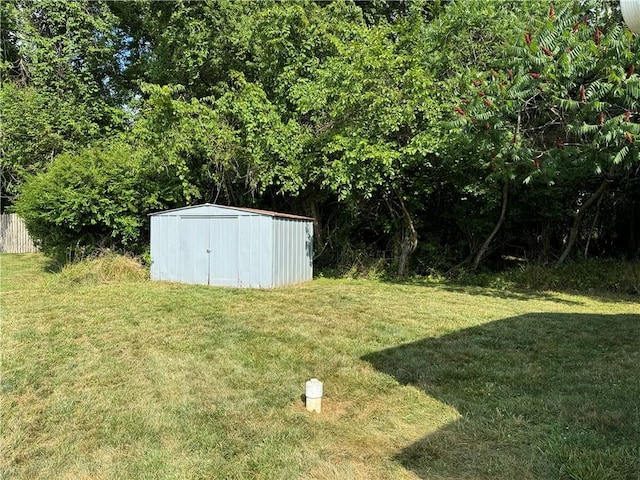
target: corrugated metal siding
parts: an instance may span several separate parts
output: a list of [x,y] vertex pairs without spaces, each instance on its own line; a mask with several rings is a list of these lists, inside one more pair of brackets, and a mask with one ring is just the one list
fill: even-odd
[[179,268],[179,256],[180,252],[179,245],[180,240],[179,233],[179,216],[168,215],[166,216],[151,216],[151,263],[150,274],[152,280],[170,281],[181,282]]
[[282,286],[311,280],[313,276],[313,252],[312,243],[313,239],[312,222],[283,218],[274,218],[274,261],[273,268],[274,286]]
[[239,286],[255,288],[267,288],[273,286],[272,266],[273,262],[273,223],[272,218],[260,215],[241,215],[240,220],[239,249]]
[[211,227],[208,216],[178,216],[179,225],[177,231],[178,237],[177,246],[178,244],[179,258],[178,269],[180,281],[184,283],[193,284],[201,284],[208,285],[210,281],[209,256],[210,236]]
[[151,214],[151,279],[189,283],[259,288],[266,288],[312,280],[312,221],[299,217],[269,215],[260,211],[239,209],[207,204]]
[[209,255],[209,280],[207,284],[217,286],[242,286],[242,280],[239,275],[239,218],[235,216],[209,217],[209,224],[210,236],[208,253]]
[[16,214],[2,214],[0,217],[0,253],[30,253],[38,251],[31,238],[22,219]]

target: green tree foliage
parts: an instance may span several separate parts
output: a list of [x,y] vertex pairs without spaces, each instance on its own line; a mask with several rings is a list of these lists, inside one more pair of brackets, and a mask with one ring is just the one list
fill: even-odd
[[[514,135],[518,121],[517,105],[506,98],[512,95],[526,96],[533,87],[526,84],[515,85],[512,91],[506,90],[507,69],[512,59],[509,49],[530,21],[541,15],[540,11],[545,9],[543,2],[472,1],[450,3],[444,12],[423,28],[422,47],[427,53],[425,60],[440,81],[436,84],[441,91],[441,109],[446,110],[450,118],[443,133],[448,138],[438,148],[439,159],[432,173],[432,192],[429,199],[423,203],[426,215],[433,218],[428,224],[432,239],[436,244],[430,250],[455,249],[457,257],[467,256],[474,269],[483,260],[493,239],[506,219],[507,207],[518,186],[528,171],[531,155],[529,138],[525,135]],[[446,229],[439,228],[443,224],[449,225]]]
[[508,53],[511,59],[500,71],[490,70],[471,80],[467,93],[456,110],[459,117],[456,124],[465,126],[462,130],[481,158],[487,159],[490,169],[507,179],[528,183],[538,178],[551,184],[566,181],[564,177],[580,174],[583,182],[591,184],[590,177],[598,180],[599,186],[591,193],[583,187],[576,193],[578,206],[559,262],[564,261],[571,251],[579,232],[580,222],[586,212],[608,188],[616,174],[628,173],[640,160],[634,140],[640,128],[635,117],[639,99],[639,78],[632,70],[637,61],[638,42],[613,14],[603,10],[601,5],[569,2],[559,12],[550,4],[547,17],[531,23]]
[[244,72],[251,67],[249,52],[253,12],[261,8],[258,2],[203,1],[197,2],[180,0],[175,2],[136,2],[130,5],[121,6],[115,1],[111,7],[122,15],[130,27],[128,32],[132,40],[129,44],[135,71],[141,70],[146,82],[160,85],[177,84],[184,86],[186,96],[199,98],[226,91],[228,83],[232,83],[233,72]]
[[19,87],[10,82],[5,82],[0,89],[0,104],[2,104],[2,122],[0,126],[0,164],[3,202],[11,202],[25,178],[30,174],[35,174],[45,169],[56,156],[66,150],[71,150],[103,136],[103,129],[92,117],[85,103],[79,103],[65,94],[53,95],[44,90],[31,86]]
[[255,85],[244,82],[240,75],[237,88],[217,99],[206,97],[200,100],[193,98],[189,100],[183,97],[184,87],[179,85],[170,86],[144,85],[142,89],[148,97],[143,103],[139,120],[131,132],[131,137],[147,144],[157,159],[175,170],[182,185],[184,197],[189,201],[211,201],[246,202],[269,186],[276,186],[281,191],[295,192],[301,181],[297,162],[301,151],[296,144],[297,124],[290,122],[285,124],[270,103],[266,100],[264,92]]
[[294,90],[300,113],[308,119],[308,127],[313,134],[308,157],[309,184],[318,183],[339,199],[362,211],[377,203],[375,211],[381,206],[387,211],[381,226],[394,238],[398,256],[398,272],[405,274],[409,255],[417,248],[418,239],[415,196],[428,195],[429,185],[423,180],[429,173],[429,160],[437,153],[441,139],[438,123],[440,112],[437,94],[433,93],[435,83],[413,49],[397,48],[402,39],[391,39],[395,30],[388,26],[368,27],[362,25],[351,32],[351,36],[338,45],[338,54],[330,58],[316,70],[316,81],[299,82]]
[[[400,274],[446,269],[462,264],[500,266],[500,257],[567,259],[576,245],[586,253],[611,254],[622,245],[631,256],[640,254],[638,158],[638,40],[624,28],[615,2],[514,0],[370,2],[238,2],[224,1],[128,2],[90,1],[71,2],[16,0],[2,3],[2,97],[4,122],[1,128],[3,195],[13,198],[28,177],[18,206],[46,250],[60,255],[72,248],[102,244],[139,250],[144,243],[146,214],[152,209],[203,201],[281,209],[314,216],[320,264],[335,266],[361,257],[361,252],[390,260]],[[87,205],[101,196],[110,175],[122,197],[86,209],[73,188],[56,187],[53,175],[70,168],[72,163],[91,167],[93,182],[87,180]],[[36,211],[38,197],[53,199],[57,210]],[[131,184],[144,193],[139,203],[128,201]],[[119,163],[138,173],[127,178]],[[62,185],[74,184],[68,175]]]
[[2,3],[2,49],[0,98],[2,102],[3,120],[0,128],[1,176],[3,204],[12,201],[27,173],[41,171],[60,152],[81,147],[96,139],[109,135],[113,129],[121,127],[125,115],[121,108],[118,81],[120,69],[119,59],[120,45],[116,27],[117,19],[102,2],[83,1],[75,2],[14,0]]
[[28,229],[44,253],[61,262],[85,256],[100,248],[108,248],[140,253],[144,250],[148,233],[146,214],[150,211],[178,205],[183,201],[181,186],[175,181],[176,175],[154,160],[152,153],[128,144],[122,140],[116,140],[83,149],[76,153],[65,153],[58,156],[47,170],[32,177],[26,183],[16,204],[16,210],[24,219]]

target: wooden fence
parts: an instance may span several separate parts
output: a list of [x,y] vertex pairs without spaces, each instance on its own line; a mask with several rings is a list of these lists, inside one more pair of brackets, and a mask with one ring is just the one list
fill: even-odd
[[37,249],[29,235],[23,220],[16,214],[2,214],[0,217],[0,253],[24,253],[37,252]]

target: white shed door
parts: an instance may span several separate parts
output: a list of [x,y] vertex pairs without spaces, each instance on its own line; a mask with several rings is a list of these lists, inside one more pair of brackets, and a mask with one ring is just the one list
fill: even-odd
[[214,217],[210,222],[209,268],[209,285],[224,286],[239,286],[238,269],[238,217]]
[[209,249],[209,218],[201,216],[182,216],[179,223],[180,233],[180,252],[179,277],[181,282],[193,284],[207,285],[209,280],[209,256],[207,252]]
[[238,272],[238,217],[182,216],[180,220],[180,276],[182,282],[195,284],[225,286],[235,286],[239,285]]

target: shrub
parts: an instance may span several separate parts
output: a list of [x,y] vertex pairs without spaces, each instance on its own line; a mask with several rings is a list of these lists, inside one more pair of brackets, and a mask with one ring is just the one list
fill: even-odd
[[46,171],[27,179],[14,208],[24,219],[31,236],[45,254],[60,262],[83,258],[102,248],[138,253],[142,252],[147,241],[148,221],[146,214],[150,211],[175,205],[181,197],[181,188],[170,172],[157,167],[148,155],[123,142],[116,141],[87,148],[77,153],[66,153],[57,157]]

